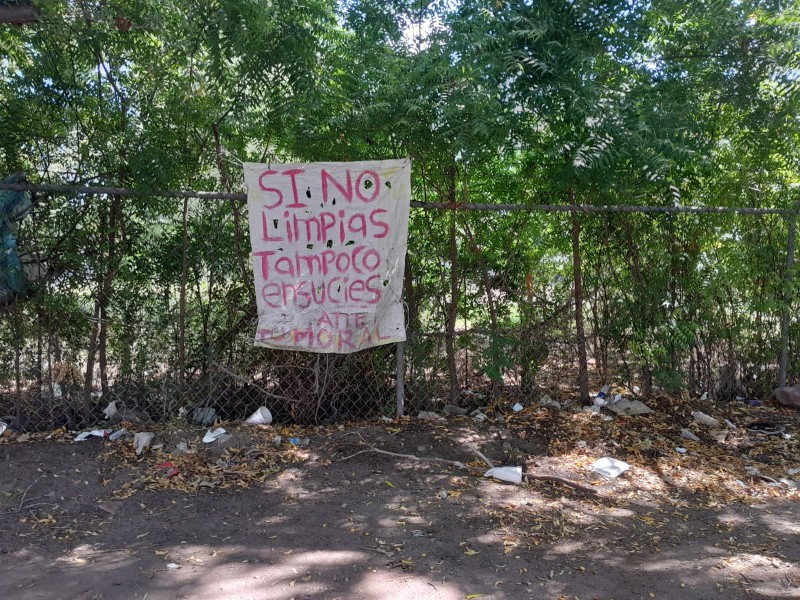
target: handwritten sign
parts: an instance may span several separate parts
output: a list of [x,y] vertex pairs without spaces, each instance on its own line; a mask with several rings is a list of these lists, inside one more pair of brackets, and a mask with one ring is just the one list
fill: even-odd
[[406,159],[342,163],[273,164],[245,163],[245,178],[248,191],[249,222],[259,322],[255,338],[255,345],[273,348],[335,353],[348,353],[379,345],[406,340],[402,294],[410,199],[410,161]]

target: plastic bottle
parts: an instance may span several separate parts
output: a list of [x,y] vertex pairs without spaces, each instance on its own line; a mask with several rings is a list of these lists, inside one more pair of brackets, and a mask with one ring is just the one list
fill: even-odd
[[607,403],[606,397],[608,392],[610,389],[610,385],[606,384],[602,388],[595,398],[593,402],[595,406],[601,407],[606,405]]
[[691,412],[691,416],[698,422],[702,424],[710,427],[719,428],[721,423],[716,419],[702,412],[698,411]]

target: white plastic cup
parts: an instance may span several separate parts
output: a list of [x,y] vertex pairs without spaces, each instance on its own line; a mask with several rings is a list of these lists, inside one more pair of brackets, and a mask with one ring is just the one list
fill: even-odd
[[511,483],[518,484],[522,481],[522,466],[510,467],[495,467],[490,469],[484,473],[484,477],[490,477]]
[[267,408],[262,406],[255,411],[247,420],[246,418],[246,423],[251,424],[257,425],[262,424],[270,424],[272,421],[272,417],[271,413]]

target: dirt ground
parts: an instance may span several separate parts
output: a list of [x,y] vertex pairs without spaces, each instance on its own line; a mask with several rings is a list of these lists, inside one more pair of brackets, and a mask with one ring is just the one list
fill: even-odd
[[[2,599],[139,600],[465,598],[505,599],[800,598],[800,512],[797,492],[741,469],[755,463],[774,478],[794,458],[794,437],[748,435],[742,425],[753,414],[718,409],[735,421],[726,445],[710,437],[688,419],[689,404],[662,415],[606,419],[575,411],[531,407],[520,413],[492,414],[483,423],[464,416],[429,422],[414,418],[306,430],[225,425],[233,435],[221,449],[200,442],[203,431],[170,429],[156,432],[157,448],[137,458],[129,443],[95,438],[76,444],[67,433],[6,438],[0,443],[0,552]],[[475,447],[493,461],[524,466],[527,474],[557,474],[591,490],[528,478],[519,486],[485,478]],[[607,454],[628,461],[632,469],[610,481],[587,470],[592,461]],[[777,417],[793,431],[797,416],[782,409],[761,407],[758,417]],[[371,448],[402,454],[466,462],[475,469],[372,452]],[[702,436],[700,443],[680,440],[678,426],[690,425]],[[168,459],[181,472],[170,478],[156,467]],[[292,445],[286,435],[309,436],[309,446]],[[187,441],[188,455],[174,449],[179,441]],[[674,451],[684,441],[687,453]]]

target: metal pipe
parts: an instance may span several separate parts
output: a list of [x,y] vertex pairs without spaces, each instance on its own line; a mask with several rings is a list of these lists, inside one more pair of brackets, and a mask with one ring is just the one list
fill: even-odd
[[[487,211],[509,212],[514,211],[539,212],[619,213],[677,214],[731,214],[754,215],[796,215],[799,208],[710,207],[706,206],[647,206],[625,205],[571,205],[520,203],[509,204],[471,203],[467,204],[461,203],[455,204],[436,202],[411,201],[411,207],[428,210]],[[247,200],[247,193],[230,193],[207,191],[181,190],[156,190],[134,189],[99,186],[0,183],[0,190],[24,191],[63,194],[111,195],[127,197],[195,198],[206,200]]]

